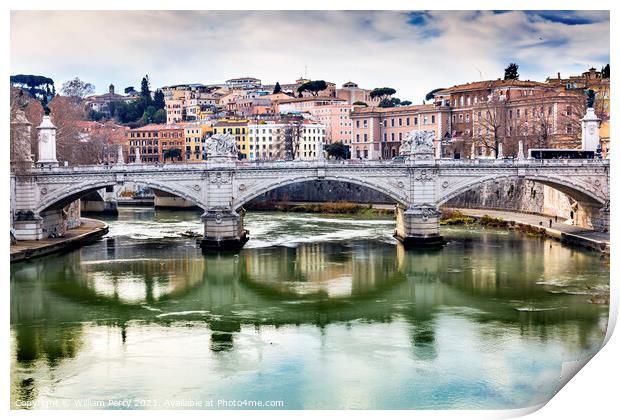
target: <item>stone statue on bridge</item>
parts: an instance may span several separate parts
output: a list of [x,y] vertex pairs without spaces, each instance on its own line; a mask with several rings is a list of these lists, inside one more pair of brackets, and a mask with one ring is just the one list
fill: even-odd
[[206,146],[208,159],[238,159],[238,148],[236,138],[230,134],[226,133],[224,134],[213,134],[207,141]]
[[413,130],[408,133],[406,137],[402,142],[400,149],[400,155],[409,156],[413,159],[432,159],[434,156],[434,151],[435,131],[417,130]]

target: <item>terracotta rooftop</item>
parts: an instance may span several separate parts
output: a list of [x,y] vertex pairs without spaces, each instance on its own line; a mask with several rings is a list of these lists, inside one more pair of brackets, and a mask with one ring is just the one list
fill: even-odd
[[346,102],[345,100],[333,97],[323,96],[311,96],[307,97],[297,98],[283,99],[278,101],[280,104],[285,103],[306,102],[317,101],[323,101],[342,102]]
[[351,112],[357,114],[372,113],[387,113],[404,112],[402,113],[410,112],[431,111],[437,108],[434,104],[425,104],[421,105],[414,105],[393,107],[389,108],[384,108],[375,106],[363,107],[361,106],[357,107]]
[[501,87],[534,87],[545,86],[544,83],[532,81],[510,80],[505,80],[501,79],[499,80],[491,80],[467,83],[454,86],[437,92],[436,95],[463,91],[493,89]]
[[132,129],[130,130],[134,132],[139,131],[149,131],[170,130],[181,129],[185,128],[182,125],[178,124],[148,124],[148,125]]

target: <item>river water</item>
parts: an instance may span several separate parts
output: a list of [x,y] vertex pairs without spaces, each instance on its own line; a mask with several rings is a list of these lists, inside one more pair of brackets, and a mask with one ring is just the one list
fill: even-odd
[[255,408],[258,404],[289,408],[348,408],[501,409],[527,407],[547,400],[560,388],[563,363],[590,357],[600,349],[607,327],[608,306],[588,302],[592,296],[609,293],[609,265],[599,254],[560,245],[556,242],[507,231],[465,227],[443,228],[448,245],[436,252],[406,251],[392,238],[393,220],[309,214],[247,213],[245,222],[252,238],[239,253],[203,255],[193,240],[178,236],[181,231],[201,231],[200,213],[160,211],[146,208],[124,209],[110,222],[110,232],[105,239],[84,248],[11,266],[11,403],[13,408],[172,408],[176,407]]

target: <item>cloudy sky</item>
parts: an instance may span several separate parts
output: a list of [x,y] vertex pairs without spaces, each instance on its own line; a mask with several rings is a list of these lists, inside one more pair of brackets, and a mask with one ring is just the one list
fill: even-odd
[[138,87],[142,76],[149,73],[153,87],[181,83],[220,83],[229,78],[241,76],[254,76],[266,83],[291,82],[306,73],[308,78],[322,79],[340,84],[351,80],[366,88],[388,86],[396,88],[398,97],[420,103],[427,92],[433,89],[476,80],[502,77],[507,63],[515,61],[520,65],[521,79],[542,80],[558,72],[576,74],[592,66],[599,68],[610,60],[609,12],[578,11],[495,12],[485,11],[434,12],[360,11],[289,11],[187,11],[51,12],[13,11],[11,15],[11,74],[38,74],[53,78],[58,88],[67,80],[76,76],[95,85],[100,94],[112,83],[120,90],[131,85]]

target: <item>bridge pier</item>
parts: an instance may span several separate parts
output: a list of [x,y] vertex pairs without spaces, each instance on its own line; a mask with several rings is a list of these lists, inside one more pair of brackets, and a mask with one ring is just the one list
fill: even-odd
[[209,209],[201,216],[204,226],[204,235],[200,243],[202,250],[227,251],[232,251],[241,249],[249,239],[249,232],[243,228],[243,221],[245,210],[242,208],[237,211],[230,209]]
[[407,208],[397,204],[396,209],[396,228],[394,237],[402,243],[407,248],[427,248],[440,247],[445,243],[439,231],[439,221],[441,213],[433,206],[426,205],[414,206]]

